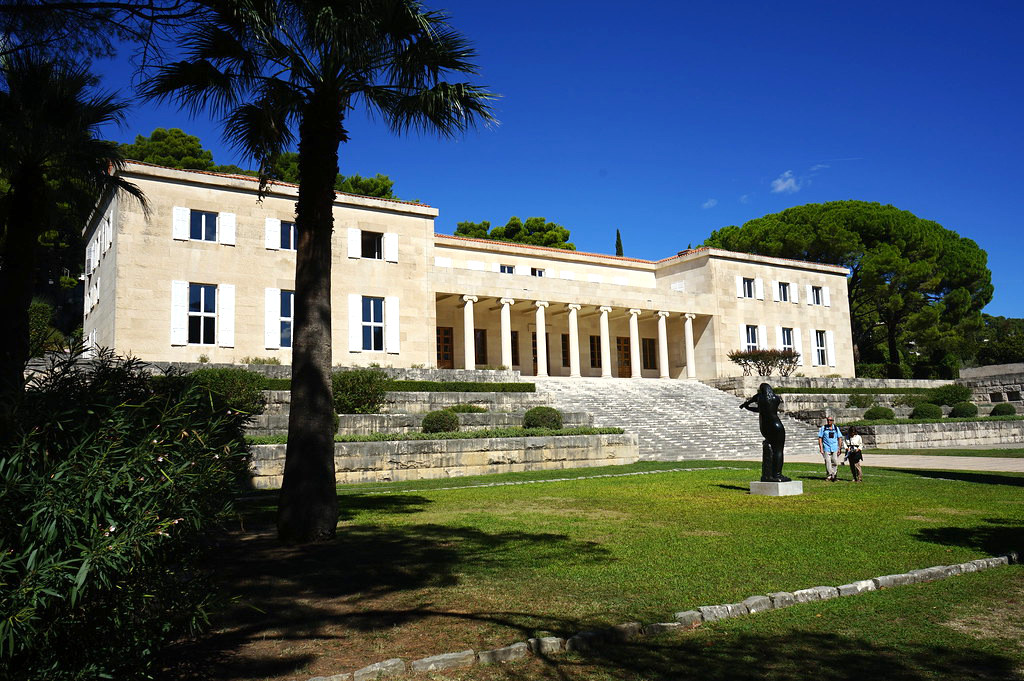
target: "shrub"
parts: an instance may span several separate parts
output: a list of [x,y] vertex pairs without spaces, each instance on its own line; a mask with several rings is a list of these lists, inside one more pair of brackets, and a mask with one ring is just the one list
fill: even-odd
[[872,378],[879,379],[886,378],[886,365],[882,363],[857,363],[855,366],[855,375],[859,378]]
[[994,406],[990,412],[990,416],[1012,416],[1016,414],[1016,407],[1012,404],[1006,403],[1002,403]]
[[239,364],[277,365],[281,365],[281,359],[274,357],[246,356],[240,359]]
[[968,418],[978,416],[978,407],[972,403],[964,401],[965,402],[959,402],[953,406],[949,415],[952,418]]
[[152,678],[160,649],[172,641],[199,632],[216,597],[201,567],[211,534],[229,511],[247,466],[243,430],[246,415],[225,409],[210,391],[192,377],[176,374],[154,383],[136,360],[116,358],[107,350],[86,362],[80,346],[31,380],[9,426],[0,431],[0,547],[0,574],[5,587],[0,593],[0,678],[32,679]]
[[191,373],[190,377],[197,385],[201,385],[220,397],[225,407],[252,415],[261,414],[266,404],[262,392],[265,386],[265,378],[259,373],[239,368],[202,368]]
[[458,404],[445,408],[449,411],[456,413],[486,413],[488,410],[484,407],[471,404]]
[[892,409],[882,406],[873,406],[864,413],[863,418],[866,420],[889,420],[895,418],[895,414]]
[[960,402],[969,401],[971,397],[971,390],[966,386],[955,384],[949,384],[930,389],[926,393],[928,402],[938,405],[952,406]]
[[562,428],[563,422],[561,413],[555,408],[544,406],[539,406],[530,409],[524,413],[523,424],[525,428],[544,428],[556,430]]
[[755,350],[735,350],[728,353],[727,357],[742,368],[745,376],[751,375],[752,371],[756,369],[758,376],[769,376],[777,369],[782,377],[787,377],[792,374],[799,362],[800,354],[793,350],[759,349]]
[[848,408],[869,408],[875,404],[874,396],[873,398],[870,394],[851,394],[848,399],[845,406]]
[[892,402],[894,406],[902,406],[915,407],[920,404],[928,401],[927,395],[923,393],[906,393],[897,395]]
[[910,416],[911,419],[939,419],[943,416],[941,407],[939,405],[929,402],[924,402],[915,406]]
[[377,413],[384,403],[387,390],[391,381],[386,372],[378,368],[358,368],[334,372],[332,378],[333,397],[336,412],[343,414]]
[[536,392],[536,387],[534,383],[522,382],[473,382],[451,381],[428,381],[394,380],[387,388],[392,391],[415,392]]
[[451,410],[445,409],[444,410],[432,411],[425,415],[422,421],[422,432],[427,433],[457,432],[459,429],[459,420],[457,414]]

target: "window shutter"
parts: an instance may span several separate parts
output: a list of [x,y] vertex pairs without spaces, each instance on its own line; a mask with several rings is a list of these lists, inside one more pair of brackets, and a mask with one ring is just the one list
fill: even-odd
[[772,291],[772,298],[774,302],[779,302],[780,298],[779,291],[779,282],[773,280],[769,283]]
[[280,248],[281,234],[281,220],[267,217],[265,221],[265,248],[269,250],[277,250]]
[[398,263],[398,237],[397,233],[383,233],[383,250],[384,260],[388,262]]
[[361,352],[362,348],[362,297],[358,294],[348,294],[348,322],[349,352]]
[[828,363],[830,367],[835,367],[837,363],[836,362],[834,342],[834,332],[831,330],[826,330],[826,351]]
[[758,349],[768,349],[766,325],[761,324],[758,328]]
[[188,333],[188,303],[189,283],[185,281],[171,281],[171,346],[182,346],[187,345]]
[[775,347],[780,350],[783,349],[783,332],[781,326],[776,326],[776,343]]
[[236,217],[234,213],[219,213],[217,217],[217,221],[218,239],[219,243],[232,246],[236,244]]
[[829,307],[831,306],[830,297],[830,290],[827,286],[823,288],[823,292],[822,297],[824,306]]
[[280,320],[281,290],[276,288],[265,288],[265,349],[280,349]]
[[384,302],[385,342],[385,351],[390,354],[400,354],[400,341],[399,298],[395,296],[387,296]]
[[759,300],[764,300],[765,296],[763,279],[759,278],[754,279],[755,289],[755,297]]
[[806,303],[809,305],[813,305],[812,285],[807,284],[805,289],[806,297]]
[[514,265],[514,275],[525,275],[529,274],[529,273],[526,267],[522,265]]
[[811,366],[820,366],[818,362],[818,347],[817,342],[818,340],[816,330],[812,329],[809,332],[809,343],[811,350],[811,358],[812,356]]
[[741,323],[739,326],[739,333],[740,339],[739,350],[746,350],[747,337],[746,336],[746,324]]
[[493,263],[492,262],[492,266],[491,271],[495,273],[500,273],[500,268],[501,264],[497,262]]
[[735,275],[736,289],[736,294],[738,298],[742,298],[744,293],[743,288],[743,277],[739,275]]
[[347,252],[349,258],[357,259],[361,257],[362,248],[361,243],[361,231],[356,228],[348,228],[347,232],[348,236]]
[[108,214],[103,220],[102,241],[102,250],[105,254],[112,242],[112,223],[111,218]]
[[172,213],[172,237],[176,240],[188,240],[190,237],[190,208],[175,206]]
[[799,302],[798,298],[798,294],[799,286],[795,283],[790,283],[790,290],[791,302],[795,304]]
[[218,327],[217,331],[218,345],[222,347],[234,347],[235,319],[235,285],[222,284],[217,287],[217,321]]
[[801,330],[798,328],[793,328],[793,339],[795,350],[799,353],[798,366],[804,366],[804,358],[805,354],[802,346],[801,335]]

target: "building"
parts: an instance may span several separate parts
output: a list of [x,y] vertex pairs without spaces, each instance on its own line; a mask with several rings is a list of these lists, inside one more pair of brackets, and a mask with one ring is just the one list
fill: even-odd
[[[340,194],[336,195],[332,291],[334,364],[456,368],[511,367],[526,375],[704,379],[740,374],[726,354],[740,348],[794,348],[802,354],[798,371],[807,376],[854,375],[846,268],[702,248],[651,261],[434,234],[435,209],[421,204]],[[87,240],[84,333],[89,343],[148,360],[240,363],[245,358],[274,358],[289,364],[293,307],[296,186],[274,182],[261,202],[255,178],[130,163],[122,174],[143,189],[151,207],[148,216],[134,198],[112,195],[103,197],[84,231]]]

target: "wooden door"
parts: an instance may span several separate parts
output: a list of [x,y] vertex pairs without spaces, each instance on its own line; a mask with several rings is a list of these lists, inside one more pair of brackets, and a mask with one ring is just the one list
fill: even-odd
[[630,337],[616,337],[617,367],[617,373],[618,377],[631,377],[631,362]]
[[453,327],[437,327],[437,367],[443,369],[454,369],[454,356]]

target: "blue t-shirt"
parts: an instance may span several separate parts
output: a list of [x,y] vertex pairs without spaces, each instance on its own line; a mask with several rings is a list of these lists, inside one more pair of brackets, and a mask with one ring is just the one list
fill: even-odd
[[843,437],[839,427],[834,425],[830,428],[829,426],[822,426],[819,430],[818,436],[821,440],[824,452],[838,452],[839,440]]

